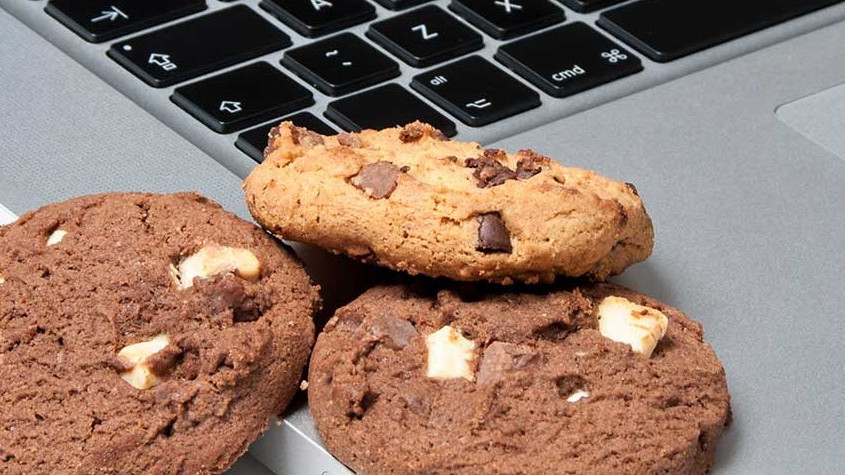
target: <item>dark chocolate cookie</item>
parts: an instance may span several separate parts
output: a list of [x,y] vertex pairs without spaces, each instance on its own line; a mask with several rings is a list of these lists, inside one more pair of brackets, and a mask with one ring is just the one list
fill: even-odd
[[710,346],[703,342],[702,326],[661,302],[617,286],[599,285],[544,293],[502,293],[474,295],[448,290],[435,291],[399,286],[377,287],[337,312],[316,343],[309,372],[309,406],[325,444],[336,457],[357,472],[367,475],[396,474],[694,474],[706,472],[713,462],[716,443],[730,419],[730,405],[724,370]]
[[314,337],[312,316],[319,303],[318,293],[296,258],[262,231],[197,194],[115,194],[84,197],[41,208],[0,229],[0,465],[4,474],[202,474],[222,472],[268,427],[269,420],[284,409],[294,395]]

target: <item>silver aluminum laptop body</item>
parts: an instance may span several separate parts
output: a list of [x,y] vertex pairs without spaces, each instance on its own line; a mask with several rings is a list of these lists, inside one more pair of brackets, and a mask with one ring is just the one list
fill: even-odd
[[[735,419],[719,445],[713,474],[840,473],[845,465],[845,326],[840,321],[845,312],[845,242],[842,225],[845,220],[845,63],[845,7],[839,5],[686,58],[665,68],[650,62],[643,75],[577,96],[563,106],[544,105],[539,115],[475,133],[460,125],[458,137],[510,149],[530,147],[570,165],[587,167],[636,184],[656,225],[655,255],[615,280],[678,306],[704,325],[708,340],[726,366]],[[49,202],[92,192],[127,190],[171,191],[197,189],[248,219],[239,185],[252,163],[232,147],[232,135],[186,140],[200,126],[166,101],[166,93],[151,92],[111,65],[101,50],[81,42],[42,14],[44,1],[0,0],[0,202],[17,215]],[[350,473],[323,450],[304,403],[299,401],[230,473],[325,474]],[[300,246],[310,270],[333,297],[329,305],[341,303],[353,293],[341,283],[361,275],[361,268]]]

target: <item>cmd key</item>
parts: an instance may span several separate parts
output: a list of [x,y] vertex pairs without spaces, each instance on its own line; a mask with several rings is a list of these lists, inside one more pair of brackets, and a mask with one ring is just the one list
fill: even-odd
[[666,62],[730,40],[842,1],[836,0],[640,0],[602,13],[597,24],[615,36],[621,39],[655,61]]
[[501,46],[494,57],[550,95],[557,97],[565,97],[643,70],[641,61],[631,53],[584,23],[576,22],[516,41]]
[[311,92],[288,77],[278,69],[265,62],[259,62],[177,88],[170,99],[217,133],[227,133],[312,105],[314,101]]
[[105,41],[206,9],[205,0],[89,0],[85,1],[75,0],[51,0],[44,10],[87,41],[97,43]]
[[247,6],[239,5],[198,17],[116,43],[107,51],[110,57],[153,87],[164,87],[283,48],[291,44],[290,38]]

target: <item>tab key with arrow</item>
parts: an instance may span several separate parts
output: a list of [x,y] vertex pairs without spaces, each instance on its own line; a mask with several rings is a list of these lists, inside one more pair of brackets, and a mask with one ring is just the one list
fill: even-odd
[[51,0],[44,10],[87,41],[95,43],[99,43],[206,9],[205,0],[91,0],[87,1],[71,0]]

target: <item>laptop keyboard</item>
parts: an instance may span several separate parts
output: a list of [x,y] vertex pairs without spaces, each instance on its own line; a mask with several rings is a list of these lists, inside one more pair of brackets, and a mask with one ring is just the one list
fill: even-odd
[[[429,122],[451,137],[458,132],[454,119],[475,128],[527,114],[545,101],[556,101],[657,66],[641,59],[640,55],[664,63],[836,3],[843,0],[632,0],[451,0],[446,10],[425,0],[374,0],[382,7],[400,12],[382,17],[373,0],[263,0],[257,5],[271,16],[260,14],[253,5],[237,4],[199,14],[210,7],[205,0],[50,0],[44,11],[91,44],[119,39],[108,48],[108,56],[154,89],[176,85],[170,100],[209,128],[209,133],[239,133],[235,146],[260,162],[268,130],[287,114],[296,124],[331,133],[335,129],[304,109],[315,104],[315,93],[334,98],[321,112],[339,128],[350,131],[399,125],[419,119]],[[282,50],[278,62],[261,61],[197,80],[190,80]],[[595,21],[567,20],[567,9],[578,13],[600,11]],[[492,61],[473,53],[490,42],[499,44]],[[394,80],[409,69],[412,77],[409,87]],[[291,41],[296,34],[307,39]]]

